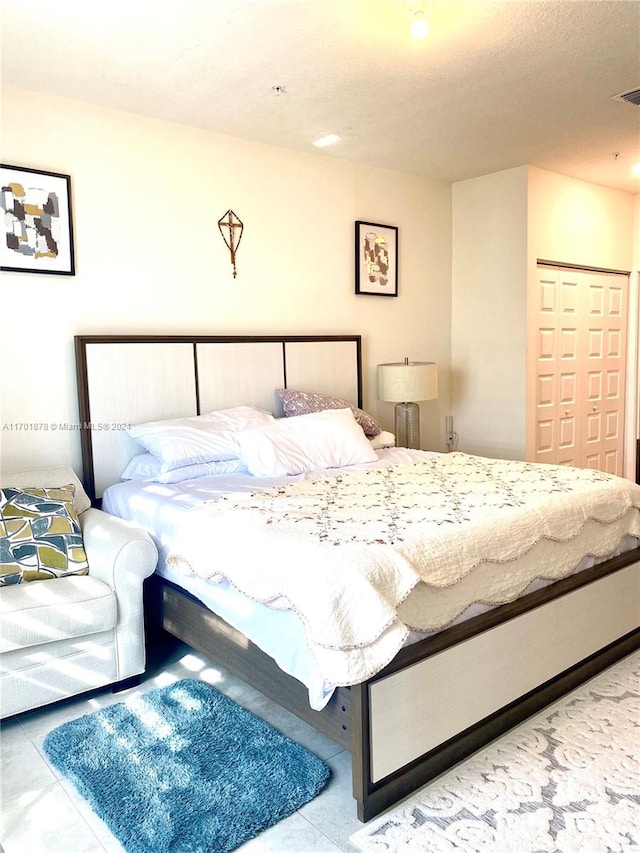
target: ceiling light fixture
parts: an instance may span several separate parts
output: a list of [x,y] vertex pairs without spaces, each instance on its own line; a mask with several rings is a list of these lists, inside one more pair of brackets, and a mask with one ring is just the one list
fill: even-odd
[[424,12],[416,12],[414,19],[410,27],[410,33],[413,38],[419,40],[423,39],[429,34],[429,26],[428,22],[424,17]]
[[405,4],[413,18],[409,28],[410,34],[414,39],[421,40],[425,38],[429,32],[429,24],[426,15],[426,9],[428,0],[406,0]]
[[[640,177],[640,160],[631,166],[631,172],[634,177]],[[619,162],[618,161],[620,157],[620,152],[616,152],[611,154],[611,156],[615,162]],[[640,90],[637,91],[640,92]]]
[[317,139],[313,141],[313,145],[320,148],[328,146],[337,142],[341,139],[337,134],[329,134],[325,136]]

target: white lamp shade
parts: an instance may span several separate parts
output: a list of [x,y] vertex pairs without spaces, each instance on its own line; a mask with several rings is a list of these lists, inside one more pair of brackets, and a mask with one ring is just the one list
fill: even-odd
[[436,399],[438,395],[438,383],[437,364],[432,362],[407,362],[403,363],[391,363],[379,364],[377,368],[378,398],[388,402],[415,402]]

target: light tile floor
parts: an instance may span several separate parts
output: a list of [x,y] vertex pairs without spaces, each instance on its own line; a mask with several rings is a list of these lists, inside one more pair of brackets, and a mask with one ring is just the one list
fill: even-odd
[[332,770],[331,780],[321,794],[294,814],[237,849],[245,853],[331,853],[357,850],[349,841],[349,836],[363,825],[356,819],[356,806],[351,794],[351,756],[338,745],[185,645],[171,643],[156,648],[148,663],[147,671],[141,686],[115,694],[108,689],[73,699],[5,721],[0,728],[0,853],[122,853],[123,848],[68,781],[51,766],[42,751],[42,741],[48,732],[62,723],[124,699],[128,696],[184,678],[201,678],[235,701],[262,717],[327,762]]

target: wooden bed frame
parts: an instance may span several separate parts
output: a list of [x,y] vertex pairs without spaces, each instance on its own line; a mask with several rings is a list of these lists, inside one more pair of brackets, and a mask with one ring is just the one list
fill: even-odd
[[[338,688],[322,712],[311,710],[305,686],[281,670],[269,656],[184,590],[155,575],[148,584],[149,613],[164,629],[206,655],[352,752],[353,792],[359,819],[365,822],[508,729],[623,656],[640,647],[640,548],[635,549],[403,649],[383,671],[359,685]],[[273,389],[281,386],[338,395],[362,406],[361,339],[358,335],[291,336],[182,336],[88,335],[75,338],[85,488],[95,502],[114,481],[139,448],[125,433],[128,423],[194,414],[244,403],[258,405],[278,413]]]

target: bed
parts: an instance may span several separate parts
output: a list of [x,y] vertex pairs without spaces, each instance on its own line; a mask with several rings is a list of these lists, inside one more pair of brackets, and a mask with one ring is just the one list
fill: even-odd
[[[392,616],[382,655],[363,669],[350,668],[336,678],[324,666],[310,675],[263,649],[264,643],[251,639],[235,615],[247,602],[264,617],[281,619],[278,630],[263,622],[262,636],[282,632],[281,646],[299,651],[302,658],[309,625],[303,585],[293,607],[272,588],[247,599],[241,585],[256,578],[225,575],[234,561],[225,538],[230,522],[257,524],[251,535],[270,537],[274,523],[272,493],[284,492],[289,499],[319,500],[316,492],[337,481],[362,482],[363,494],[396,485],[390,478],[413,475],[469,478],[468,467],[498,470],[502,462],[388,448],[376,450],[371,460],[304,474],[288,486],[276,478],[259,484],[267,489],[257,500],[250,473],[230,470],[223,499],[204,505],[206,479],[155,487],[156,496],[189,524],[174,523],[177,539],[161,546],[162,563],[149,591],[150,606],[163,628],[219,663],[351,751],[354,795],[359,819],[365,821],[596,672],[640,646],[640,553],[636,507],[625,513],[628,528],[621,528],[597,555],[592,543],[571,571],[548,571],[546,551],[531,551],[526,584],[504,604],[480,603],[431,630],[414,616],[405,620],[412,630],[399,633]],[[197,416],[248,406],[280,416],[275,388],[304,389],[362,405],[362,341],[359,335],[289,336],[189,336],[83,335],[75,339],[84,477],[87,492],[111,511],[125,516],[143,504],[138,482],[121,482],[121,474],[142,449],[128,432],[133,424]],[[225,557],[220,577],[211,584],[202,555],[188,549],[198,528],[205,524],[217,532],[209,550]],[[449,530],[447,543],[440,548],[446,564],[441,586],[444,595],[463,557],[436,501],[430,501],[433,523]],[[391,609],[401,605],[417,611],[416,598],[401,570]],[[363,542],[336,543],[334,550],[350,556],[362,552]],[[204,591],[229,586],[232,598],[219,604]],[[285,424],[282,420],[242,434],[275,432]],[[540,524],[546,524],[547,495],[536,504]],[[293,550],[281,560],[284,572],[301,554]],[[345,643],[348,649],[361,646],[358,636]],[[424,547],[416,539],[413,556]],[[506,462],[502,477],[513,472]],[[465,554],[478,543],[468,541]]]

